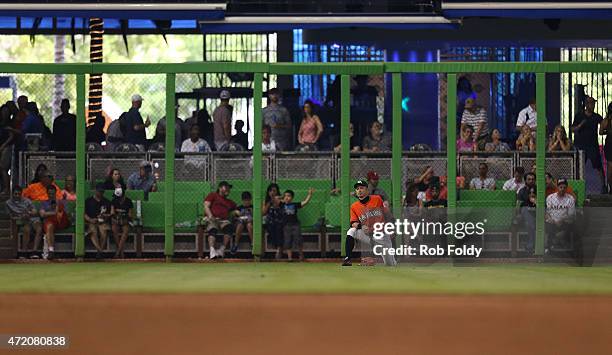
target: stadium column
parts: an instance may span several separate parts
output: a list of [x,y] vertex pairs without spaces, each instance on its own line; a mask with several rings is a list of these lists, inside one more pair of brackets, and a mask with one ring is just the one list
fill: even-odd
[[176,110],[175,95],[175,85],[176,73],[166,73],[166,120],[165,155],[165,170],[164,174],[165,182],[164,198],[165,206],[164,210],[165,212],[165,249],[164,253],[168,262],[174,254],[174,191],[175,141],[175,114]]
[[449,213],[452,213],[456,207],[457,199],[456,181],[457,171],[456,132],[457,85],[457,75],[455,74],[449,73],[447,77],[447,141],[446,145],[447,155],[447,193]]
[[86,124],[85,109],[85,103],[86,91],[85,86],[86,80],[84,74],[77,74],[76,78],[77,102],[76,112],[77,116],[76,121],[76,190],[77,194],[75,222],[75,255],[78,259],[84,257],[84,244],[85,240],[84,229],[84,212],[86,192],[85,191],[86,184],[85,177],[86,166],[85,147]]
[[253,216],[254,220],[253,231],[253,247],[252,252],[257,258],[261,257],[262,251],[263,230],[262,229],[262,177],[262,133],[262,88],[263,73],[255,73],[254,78],[254,91],[253,95],[254,105],[254,113],[253,166]]
[[[402,204],[401,206],[402,184],[402,110],[401,106],[402,96],[402,90],[401,73],[392,73],[392,101],[393,109],[392,124],[393,128],[392,147],[392,192],[393,196],[392,200],[393,206],[393,213],[396,218],[401,218]],[[400,245],[402,241],[401,235],[397,234],[396,237],[396,245]]]
[[346,236],[343,230],[348,226],[350,219],[350,193],[352,189],[350,186],[350,138],[349,134],[350,116],[350,75],[341,75],[341,122],[340,126],[341,150],[341,199],[342,203],[341,214],[341,252],[342,256],[346,256],[345,243]]
[[546,127],[547,122],[546,115],[546,77],[545,73],[536,73],[536,102],[538,103],[537,112],[536,147],[536,186],[537,190],[536,203],[536,228],[535,255],[544,255],[545,226],[545,188],[545,172],[546,170],[545,163]]

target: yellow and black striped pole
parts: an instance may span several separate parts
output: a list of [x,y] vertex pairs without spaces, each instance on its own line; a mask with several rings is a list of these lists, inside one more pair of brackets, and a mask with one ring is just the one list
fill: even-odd
[[[90,63],[101,63],[103,60],[103,42],[104,26],[103,19],[99,18],[90,18],[89,21],[90,47]],[[91,74],[89,78],[89,91],[88,96],[89,104],[88,109],[88,125],[92,125],[97,114],[102,112],[102,92],[103,88],[102,83],[102,74]]]

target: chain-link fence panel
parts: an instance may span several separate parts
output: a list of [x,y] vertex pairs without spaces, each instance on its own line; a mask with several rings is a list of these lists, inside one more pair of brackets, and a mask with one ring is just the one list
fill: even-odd
[[147,155],[144,153],[131,153],[127,154],[111,153],[89,154],[88,164],[89,180],[94,184],[106,180],[113,169],[117,169],[126,184],[130,175],[139,171],[139,167],[142,162],[147,160]]
[[[210,176],[209,174],[211,158],[210,153],[176,153],[174,162],[175,164],[175,171],[174,173],[175,181],[210,181]],[[155,170],[159,172],[159,175],[162,180],[165,180],[165,159],[160,153],[152,154],[151,155],[151,161]]]
[[[575,155],[577,154],[572,153],[562,156],[551,156],[548,153],[546,159],[545,168],[546,172],[550,173],[556,179],[560,178],[573,179],[577,179],[578,177],[576,166],[576,160]],[[535,168],[536,160],[535,156],[531,154],[526,156],[524,153],[519,153],[518,165],[523,167],[526,172],[534,172]]]
[[420,177],[430,166],[433,170],[433,176],[447,176],[447,160],[444,153],[426,152],[428,153],[404,152],[402,160],[402,193],[405,193],[404,189],[409,181],[414,181]]
[[283,153],[275,155],[274,164],[274,176],[276,180],[281,179],[324,179],[331,180],[334,166],[334,155],[330,152],[320,153]]
[[391,158],[389,154],[356,155],[351,153],[350,172],[350,176],[352,180],[367,177],[368,172],[373,171],[377,173],[381,179],[391,179]]
[[488,167],[488,176],[496,180],[508,180],[513,176],[514,164],[514,158],[512,154],[500,153],[485,153],[481,154],[469,153],[470,154],[461,153],[459,163],[459,174],[465,178],[466,189],[467,187],[468,189],[470,181],[474,178],[479,176],[479,165],[484,162]]

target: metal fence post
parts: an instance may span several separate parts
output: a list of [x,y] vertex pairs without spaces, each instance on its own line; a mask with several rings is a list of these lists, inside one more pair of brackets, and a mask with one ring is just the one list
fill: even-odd
[[344,231],[348,225],[350,218],[350,194],[351,190],[350,183],[350,139],[349,135],[350,115],[350,75],[341,75],[341,123],[340,127],[341,145],[341,199],[342,203],[340,228],[341,232],[341,252],[342,256],[346,256],[345,243],[346,236]]
[[457,198],[456,180],[457,172],[456,132],[456,119],[457,97],[456,91],[457,89],[457,74],[448,74],[447,81],[447,146],[447,178],[448,200],[448,210],[456,208]]
[[[393,206],[393,213],[396,218],[401,218],[402,210],[402,152],[402,110],[401,106],[402,96],[402,90],[401,73],[392,73],[392,106],[393,104],[392,117],[393,134],[392,141],[392,192],[393,196],[392,200]],[[396,233],[396,245],[400,245],[402,241],[402,236]]]
[[165,149],[165,170],[164,174],[165,178],[164,196],[165,206],[164,225],[165,233],[165,244],[164,253],[168,261],[174,254],[174,190],[175,174],[174,170],[175,164],[175,84],[176,74],[172,73],[166,73],[166,126]]
[[85,252],[84,247],[85,238],[84,231],[84,214],[86,191],[85,170],[86,172],[85,141],[86,120],[85,113],[85,99],[86,95],[85,84],[85,74],[76,74],[77,103],[76,112],[77,116],[76,121],[76,186],[77,197],[75,219],[75,255],[78,259],[84,257]]
[[263,88],[262,84],[263,78],[263,73],[255,73],[254,78],[254,91],[253,95],[254,105],[254,125],[253,130],[254,134],[253,157],[253,235],[253,241],[252,252],[254,256],[261,257],[263,253],[263,237],[264,239],[262,224],[262,192],[263,188],[262,165],[262,129],[263,125],[262,120],[262,92]]
[[546,92],[545,73],[536,73],[536,102],[539,103],[537,113],[536,148],[536,186],[537,190],[536,225],[535,255],[544,255],[545,225],[545,191],[546,187],[545,182],[545,174],[546,170],[545,163],[545,157],[546,153],[545,149],[546,141]]

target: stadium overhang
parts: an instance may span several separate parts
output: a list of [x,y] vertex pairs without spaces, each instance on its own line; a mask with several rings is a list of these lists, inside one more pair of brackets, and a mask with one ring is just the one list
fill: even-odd
[[529,19],[612,19],[612,2],[606,1],[557,1],[553,2],[549,1],[504,1],[490,2],[460,1],[443,1],[441,5],[442,15],[447,18],[452,19],[476,17],[489,17],[506,18]]

